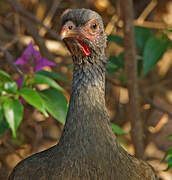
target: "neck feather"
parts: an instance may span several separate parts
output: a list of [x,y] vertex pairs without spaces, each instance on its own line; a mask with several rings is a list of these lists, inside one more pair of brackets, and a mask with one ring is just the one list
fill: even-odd
[[105,56],[96,56],[90,57],[84,57],[82,60],[78,61],[75,58],[77,57],[73,57],[74,59],[74,68],[72,86],[72,92],[80,89],[81,88],[87,88],[87,89],[91,87],[98,87],[104,90],[105,76],[105,70],[106,60]]
[[[105,82],[105,56],[98,56],[100,57],[83,59],[82,63],[78,63],[74,64],[74,68],[72,88],[71,97],[66,122],[62,136],[59,143],[63,143],[71,141],[74,143],[80,141],[78,140],[90,137],[91,138],[101,137],[102,132],[108,125],[109,127],[108,120],[108,116],[105,105],[105,97],[104,99],[105,92],[104,88]],[[76,62],[76,59],[73,61]]]

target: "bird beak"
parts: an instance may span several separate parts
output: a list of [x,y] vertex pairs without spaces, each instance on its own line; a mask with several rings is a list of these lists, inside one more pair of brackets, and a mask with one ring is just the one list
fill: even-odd
[[62,41],[63,40],[67,38],[79,38],[83,36],[83,34],[78,30],[77,29],[69,30],[62,29],[60,33],[60,37]]
[[[65,29],[65,27],[63,27],[60,33],[60,36],[61,40],[64,40],[68,38],[72,38],[76,40],[77,43],[81,49],[84,55],[86,56],[90,55],[90,50],[87,44],[86,44],[81,40],[86,38],[86,36],[81,30],[76,28],[77,29],[68,30],[70,29]],[[76,56],[75,50],[73,48],[71,42],[66,41],[68,47],[72,53],[72,54]]]

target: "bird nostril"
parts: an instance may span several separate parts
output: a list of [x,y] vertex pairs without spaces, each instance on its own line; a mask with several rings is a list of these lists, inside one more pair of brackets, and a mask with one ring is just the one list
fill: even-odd
[[74,29],[73,28],[72,24],[71,26],[68,26],[69,31],[70,30]]

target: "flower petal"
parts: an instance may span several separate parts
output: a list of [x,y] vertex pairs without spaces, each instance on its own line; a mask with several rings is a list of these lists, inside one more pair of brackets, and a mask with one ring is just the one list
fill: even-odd
[[17,59],[17,61],[13,63],[17,65],[21,65],[21,67],[26,73],[33,72],[33,69],[35,73],[36,72],[43,68],[47,66],[55,66],[55,63],[54,63],[50,61],[45,58],[41,57],[40,52],[35,49],[31,41],[24,51],[21,57]]
[[45,58],[40,58],[39,61],[38,60],[34,69],[34,72],[40,71],[38,70],[45,68],[43,67],[51,66],[55,66],[55,63],[54,63],[50,61]]
[[37,64],[35,63],[39,62],[40,58],[41,60],[41,56],[39,52],[40,51],[37,51],[34,47],[33,51],[33,55],[34,63]]
[[17,65],[22,65],[26,64],[25,60],[21,57],[22,58],[19,58],[13,63]]
[[19,88],[22,88],[22,86],[24,79],[22,78],[20,78],[16,80],[16,82]]
[[27,63],[31,57],[34,53],[34,48],[32,42],[30,42],[26,49],[24,51],[22,55],[22,59]]

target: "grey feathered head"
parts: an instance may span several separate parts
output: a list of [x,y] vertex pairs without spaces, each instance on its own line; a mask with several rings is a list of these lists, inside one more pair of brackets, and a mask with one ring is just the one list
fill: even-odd
[[70,9],[65,11],[62,15],[62,26],[60,35],[62,40],[65,42],[68,48],[74,56],[78,57],[83,56],[90,56],[93,54],[100,54],[105,51],[104,50],[106,46],[106,35],[104,31],[104,27],[103,22],[101,16],[97,13],[91,10],[87,9]]

